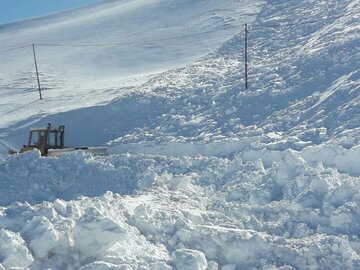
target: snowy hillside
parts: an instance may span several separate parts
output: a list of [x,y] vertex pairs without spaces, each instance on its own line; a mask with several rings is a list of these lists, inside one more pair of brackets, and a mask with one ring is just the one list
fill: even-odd
[[[39,118],[43,115],[106,103],[124,93],[131,91],[155,74],[175,67],[179,67],[211,52],[238,32],[244,22],[254,20],[264,1],[251,1],[247,0],[237,1],[228,0],[224,1],[130,0],[132,1],[119,0],[115,1],[102,1],[95,5],[46,17],[0,26],[0,59],[2,63],[0,70],[2,74],[0,82],[2,93],[0,116],[17,107],[22,109],[2,117],[0,127],[5,127],[17,120],[32,117]],[[35,43],[35,48],[44,100],[22,108],[22,106],[38,98],[38,92],[31,44]]]
[[[154,38],[148,29],[156,29],[162,38],[171,37],[176,29],[180,35],[192,34],[185,39],[176,39],[176,55],[166,51],[174,49],[165,42],[156,47],[134,48],[128,50],[129,73],[116,78],[116,65],[108,65],[101,80],[109,84],[100,86],[87,98],[79,98],[74,93],[72,102],[67,96],[73,88],[62,87],[63,96],[51,96],[51,88],[45,91],[49,96],[42,101],[21,109],[2,122],[0,133],[4,153],[7,145],[17,147],[24,143],[29,126],[45,126],[48,122],[66,125],[67,143],[71,145],[108,145],[111,156],[95,157],[80,151],[54,158],[44,158],[36,151],[0,159],[0,268],[47,269],[222,269],[360,269],[359,197],[360,163],[360,49],[360,0],[298,1],[293,0],[241,1],[118,1],[114,0],[76,11],[41,19],[52,23],[40,27],[37,20],[32,21],[27,31],[44,31],[39,37],[50,40],[33,41],[22,39],[20,34],[13,39],[14,44],[60,42],[64,35],[69,41],[83,42],[78,33],[90,39],[93,30],[109,43],[115,41],[101,30],[102,23],[109,27],[112,14],[121,14],[122,23],[129,22],[122,35],[134,41],[134,34],[141,32],[145,38]],[[249,22],[249,89],[244,90],[244,43],[243,22]],[[92,71],[85,77],[92,86],[92,72],[99,74],[89,63],[95,60],[75,58],[78,73],[68,82],[79,80],[81,72]],[[119,48],[112,47],[109,51],[92,48],[82,48],[94,59],[105,53],[109,62]],[[15,101],[23,92],[10,84],[2,93],[2,98]],[[67,52],[62,47],[56,55],[44,55],[49,62],[58,64]],[[0,37],[7,38],[10,32],[24,25],[4,25]],[[122,85],[126,76],[141,77],[136,84]],[[191,35],[205,28],[211,32],[219,27],[228,29],[202,35]],[[50,28],[70,24],[71,30],[57,28],[53,35],[45,34]],[[86,93],[90,88],[80,82],[76,93]],[[156,50],[164,57],[161,67],[152,62],[159,56]],[[93,11],[97,19],[90,23],[87,19]],[[154,15],[162,20],[144,20]],[[59,86],[57,79],[51,79],[52,84]],[[3,115],[11,108],[1,108]],[[68,67],[63,62],[58,69]],[[140,52],[140,61],[134,60]]]

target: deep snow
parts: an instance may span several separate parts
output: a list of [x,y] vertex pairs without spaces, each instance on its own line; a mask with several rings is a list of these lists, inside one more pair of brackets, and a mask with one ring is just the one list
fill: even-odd
[[[153,1],[147,6],[144,1],[107,1],[91,8],[76,11],[85,19],[94,10],[100,12],[91,24],[98,25],[110,14],[120,12],[126,17],[149,8],[192,32],[198,29],[184,15],[193,14],[193,19],[207,29],[213,27],[214,13],[233,14],[238,25],[250,18],[239,11],[246,7],[258,16],[249,26],[250,88],[244,91],[243,72],[243,31],[225,41],[225,36],[205,35],[202,41],[210,46],[201,47],[197,36],[189,38],[194,44],[186,46],[178,42],[178,47],[192,51],[179,55],[179,62],[173,63],[170,54],[165,53],[166,63],[163,72],[129,90],[125,95],[114,77],[109,93],[93,91],[94,100],[88,103],[77,97],[73,105],[66,105],[67,97],[58,102],[45,99],[49,107],[60,103],[59,114],[45,109],[40,116],[26,108],[2,124],[0,144],[18,147],[23,143],[29,126],[61,123],[66,125],[69,144],[108,145],[111,156],[94,157],[81,151],[54,158],[42,158],[37,151],[10,157],[0,156],[0,268],[61,269],[360,269],[359,210],[360,151],[359,114],[360,79],[359,30],[360,0],[298,1],[272,0],[255,2],[223,1],[237,9],[221,9],[215,1]],[[68,19],[61,24],[73,25],[74,31],[63,31],[67,36],[79,32],[76,28],[91,27],[71,18],[73,13],[58,15]],[[169,36],[172,28],[161,19],[158,26],[165,27],[163,37]],[[1,96],[14,101],[19,94],[16,90],[11,96],[5,91]],[[175,6],[184,8],[184,12],[167,14]],[[127,34],[142,30],[135,22]],[[29,29],[37,29],[37,21],[33,21]],[[84,92],[90,90],[83,85],[78,90]],[[34,110],[41,110],[40,103],[35,103]],[[13,26],[5,26],[3,31],[11,31]],[[101,16],[102,4],[108,7]],[[146,69],[147,58],[140,65]],[[43,19],[55,22],[58,17]],[[17,36],[14,43],[24,42]],[[93,50],[92,54],[95,58],[99,52]]]
[[[222,269],[249,268],[272,269],[281,267],[285,269],[338,269],[359,267],[358,208],[359,193],[357,189],[360,174],[353,171],[353,175],[338,172],[335,167],[329,167],[320,162],[313,164],[303,158],[306,154],[288,150],[281,152],[255,153],[239,153],[231,158],[220,158],[203,156],[174,158],[148,155],[115,155],[98,159],[80,152],[56,158],[41,158],[36,151],[2,161],[0,168],[3,185],[1,204],[6,206],[1,211],[0,223],[2,228],[0,252],[4,258],[2,264],[6,268],[13,266],[28,266],[32,269],[63,269],[67,268],[98,269],[209,269]],[[13,250],[22,255],[13,257]],[[350,155],[347,163],[353,163]],[[109,189],[113,191],[104,194]]]

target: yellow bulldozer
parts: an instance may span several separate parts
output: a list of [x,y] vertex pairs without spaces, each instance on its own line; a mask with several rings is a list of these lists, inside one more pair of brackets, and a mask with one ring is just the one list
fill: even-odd
[[[64,142],[65,132],[65,126],[61,125],[58,127],[52,127],[50,122],[47,127],[39,128],[31,128],[27,145],[23,145],[23,146],[19,152],[22,153],[36,149],[40,151],[42,156],[58,156],[62,154],[78,150],[82,150],[86,152],[90,153],[94,155],[107,155],[108,153],[106,147],[89,147],[85,146],[79,147],[75,147],[65,146]],[[16,154],[17,152],[11,149],[10,149],[8,154]]]

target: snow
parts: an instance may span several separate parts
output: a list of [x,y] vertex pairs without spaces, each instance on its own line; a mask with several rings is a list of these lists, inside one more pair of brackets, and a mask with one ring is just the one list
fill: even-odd
[[[190,157],[171,157],[136,154],[111,155],[97,159],[88,154],[79,152],[58,157],[41,158],[36,152],[8,158],[1,166],[2,179],[11,179],[12,183],[5,183],[7,201],[2,200],[1,228],[21,235],[24,250],[29,249],[35,258],[34,269],[42,269],[46,265],[61,269],[64,265],[88,269],[98,269],[115,267],[152,268],[155,262],[160,269],[202,269],[216,265],[225,269],[240,265],[263,268],[273,265],[291,265],[298,268],[336,268],[345,265],[356,268],[358,261],[357,232],[359,191],[355,188],[360,177],[338,172],[336,167],[325,167],[321,162],[313,166],[293,150],[269,154],[265,158],[260,150],[254,162],[240,152],[232,158],[221,158],[204,156]],[[37,182],[38,188],[21,188],[17,185],[28,183]],[[25,176],[31,168],[34,178]],[[57,168],[61,169],[58,174],[48,174]],[[23,158],[31,158],[34,162],[24,162]],[[22,167],[20,171],[13,170],[11,166]],[[118,183],[110,187],[115,178]],[[107,186],[113,191],[105,192]],[[103,175],[100,181],[97,175]]]
[[[117,37],[132,42],[155,39],[162,41],[131,46],[100,48],[93,47],[77,48],[38,46],[42,72],[45,86],[44,99],[23,108],[17,107],[36,98],[36,86],[28,73],[33,63],[20,48],[21,64],[13,59],[2,65],[0,115],[16,110],[2,117],[0,127],[0,269],[222,269],[359,269],[360,180],[359,71],[359,18],[360,4],[358,0],[334,1],[182,1],[176,0],[130,1],[115,0],[103,2],[84,8],[0,27],[0,50],[31,43],[117,43]],[[109,156],[95,156],[80,150],[53,157],[42,157],[37,150],[12,156],[5,155],[8,147],[17,149],[25,142],[29,128],[48,124],[66,125],[66,143],[73,146],[108,146]],[[244,90],[243,71],[243,22],[249,22],[249,89]],[[188,35],[184,38],[168,39],[178,35]],[[70,70],[61,83],[60,76]],[[119,61],[129,68],[117,67]],[[120,59],[113,58],[123,50]],[[12,51],[0,57],[11,57]]]
[[[2,75],[0,83],[3,93],[0,115],[39,98],[31,44],[35,43],[35,49],[44,99],[7,115],[1,119],[0,127],[5,127],[20,119],[34,118],[38,121],[45,115],[107,103],[114,98],[136,90],[136,86],[140,85],[156,74],[191,62],[211,52],[236,33],[246,20],[254,20],[257,12],[263,4],[263,0],[256,1],[244,0],[238,3],[230,0],[218,1],[138,0],[119,0],[115,1],[103,1],[87,7],[41,18],[4,25],[0,29],[0,43],[2,44],[0,58],[3,64],[0,68]],[[85,44],[94,46],[62,46],[65,45],[83,45]],[[25,45],[29,46],[16,50],[11,50]]]
[[178,269],[182,269],[189,270],[193,269],[200,270],[205,270],[207,267],[207,262],[204,254],[201,252],[195,250],[181,249],[177,249],[179,250],[175,250],[172,254],[172,259],[175,263],[175,267]]

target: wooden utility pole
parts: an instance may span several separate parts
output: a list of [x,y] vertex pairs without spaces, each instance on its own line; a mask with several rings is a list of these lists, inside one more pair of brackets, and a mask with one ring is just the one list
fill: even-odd
[[41,87],[40,82],[38,69],[36,57],[35,46],[36,45],[32,44],[33,51],[34,61],[36,72],[38,85],[39,97],[40,95],[40,100],[42,100]]
[[245,89],[248,89],[248,56],[247,52],[248,42],[248,32],[247,23],[245,23],[245,36],[244,34],[245,42],[245,48],[244,52],[245,58]]

